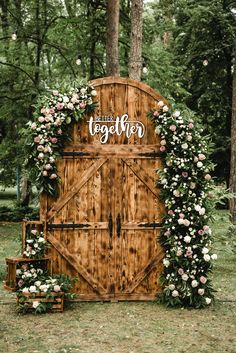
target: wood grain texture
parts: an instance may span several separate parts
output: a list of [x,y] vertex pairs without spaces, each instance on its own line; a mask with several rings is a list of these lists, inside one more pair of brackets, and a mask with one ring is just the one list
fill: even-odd
[[[61,179],[59,197],[55,199],[41,195],[42,208],[40,216],[46,230],[46,235],[51,245],[50,254],[53,261],[53,271],[57,273],[63,272],[71,276],[77,276],[79,280],[74,289],[79,295],[79,300],[154,300],[157,292],[161,290],[159,279],[162,269],[163,250],[158,242],[161,226],[153,227],[146,224],[161,223],[164,212],[164,205],[159,199],[159,191],[156,187],[157,170],[162,168],[159,156],[160,138],[155,133],[155,126],[147,116],[148,111],[156,108],[159,100],[166,102],[160,95],[145,84],[129,79],[110,77],[91,81],[96,88],[99,105],[93,116],[121,116],[127,113],[133,123],[140,121],[145,127],[145,135],[141,138],[134,134],[129,138],[124,134],[119,135],[111,134],[106,144],[100,143],[101,134],[90,135],[87,118],[72,127],[72,140],[64,148],[64,156],[57,162],[58,172]],[[54,225],[72,225],[68,227],[48,229]],[[109,122],[103,124],[109,127]],[[72,226],[78,224],[77,228]]]

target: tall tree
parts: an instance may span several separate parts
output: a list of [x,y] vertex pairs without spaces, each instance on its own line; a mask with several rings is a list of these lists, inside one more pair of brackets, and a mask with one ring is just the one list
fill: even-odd
[[129,77],[133,79],[140,80],[141,76],[142,62],[142,25],[143,21],[142,17],[143,11],[143,0],[132,0],[131,11],[131,47],[130,51],[129,70]]
[[120,1],[118,0],[108,0],[107,3],[107,25],[106,48],[106,67],[107,75],[110,76],[119,76],[119,52],[118,48],[119,26],[119,13]]
[[[232,109],[231,128],[231,152],[230,173],[230,188],[231,192],[236,193],[236,40],[235,38],[234,55],[234,62],[233,79],[232,100]],[[233,223],[236,223],[236,197],[233,197],[230,201],[229,205],[230,207],[231,219]]]

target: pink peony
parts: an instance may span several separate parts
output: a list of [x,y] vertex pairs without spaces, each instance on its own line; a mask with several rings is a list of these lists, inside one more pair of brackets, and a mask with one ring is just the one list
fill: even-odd
[[178,190],[174,190],[173,193],[174,196],[176,197],[180,197],[180,192]]
[[183,219],[184,218],[184,214],[182,213],[180,213],[179,216],[179,218]]
[[206,156],[204,154],[200,153],[198,156],[198,159],[201,161],[206,159]]
[[166,147],[162,145],[161,147],[160,145],[160,150],[161,152],[165,152],[166,151]]
[[184,219],[184,225],[187,227],[189,227],[190,223],[190,221],[186,219]]
[[182,176],[185,178],[189,177],[188,176],[188,172],[182,172]]
[[181,268],[178,269],[178,274],[182,276],[184,274],[184,270]]
[[38,119],[39,122],[42,123],[46,120],[45,119],[43,116],[40,116]]
[[59,110],[62,110],[64,107],[64,103],[59,103],[61,102],[57,103],[56,107],[58,111]]
[[54,115],[55,113],[55,109],[54,108],[50,108],[49,111],[50,114]]
[[178,249],[176,253],[176,254],[178,257],[182,255],[182,250],[180,249]]
[[190,258],[192,258],[193,252],[191,249],[188,249],[186,252],[186,256]]
[[168,215],[173,216],[174,215],[174,211],[172,210],[168,210]]
[[208,225],[204,225],[203,228],[204,232],[208,232],[210,228]]
[[46,164],[45,167],[46,171],[47,170],[53,169],[52,168],[51,164]]
[[176,131],[176,126],[175,125],[171,125],[169,128],[172,132]]
[[55,285],[53,289],[55,293],[56,292],[60,292],[61,291],[61,287],[59,285]]
[[198,229],[198,234],[201,235],[205,234],[204,233],[204,230],[200,229],[199,231]]

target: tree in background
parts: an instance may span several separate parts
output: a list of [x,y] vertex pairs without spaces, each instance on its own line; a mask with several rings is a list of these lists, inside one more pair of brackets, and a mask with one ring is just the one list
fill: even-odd
[[132,79],[140,80],[141,76],[142,60],[142,27],[143,19],[142,21],[143,11],[143,0],[132,0],[131,3],[131,32],[130,39],[131,45],[130,49],[129,72],[129,77]]
[[[235,195],[236,193],[236,40],[235,38],[234,53],[234,59],[233,76],[233,80],[232,101],[232,109],[231,130],[231,160],[230,167],[231,165],[230,172],[230,189]],[[231,219],[233,223],[236,223],[236,199],[235,197],[230,200],[229,205],[230,207]]]
[[120,4],[120,0],[107,0],[107,21],[106,44],[106,71],[108,76],[119,76],[120,71],[119,64],[119,50],[118,46],[119,26],[119,20]]

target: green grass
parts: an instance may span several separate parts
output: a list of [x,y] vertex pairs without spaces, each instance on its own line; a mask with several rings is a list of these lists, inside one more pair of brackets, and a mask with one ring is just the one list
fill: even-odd
[[[236,282],[235,278],[236,268],[236,256],[231,245],[234,234],[227,235],[229,224],[226,211],[217,212],[214,227],[215,240],[214,245],[219,257],[216,263],[213,274],[213,284],[218,291],[216,295],[216,304],[204,310],[168,309],[161,305],[152,302],[90,303],[77,303],[63,313],[58,313],[36,316],[32,314],[22,315],[17,314],[13,300],[14,295],[0,289],[0,313],[1,317],[0,330],[0,352],[17,353],[152,353],[236,353]],[[20,246],[19,234],[21,229],[19,224],[6,224],[0,226],[0,260],[2,264],[5,256],[14,255]]]

